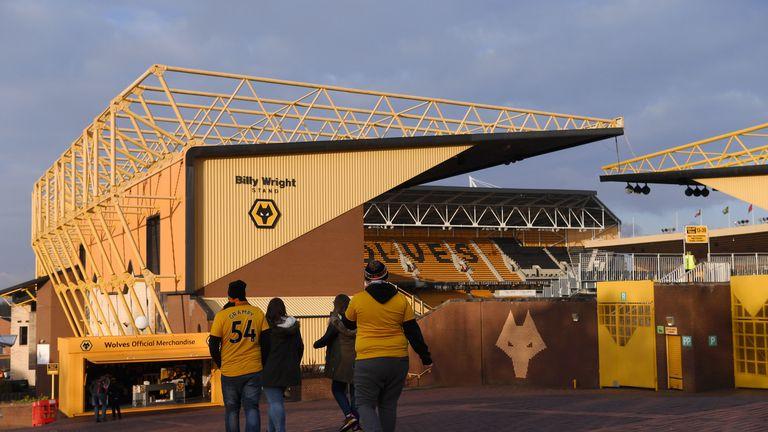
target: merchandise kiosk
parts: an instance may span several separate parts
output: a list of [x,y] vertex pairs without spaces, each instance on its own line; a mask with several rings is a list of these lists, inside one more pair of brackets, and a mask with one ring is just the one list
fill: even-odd
[[118,388],[121,395],[121,404],[126,412],[222,405],[219,370],[212,368],[207,342],[208,333],[188,333],[184,334],[172,334],[111,337],[59,338],[58,343],[60,359],[60,410],[68,416],[73,416],[92,413],[91,395],[89,390],[94,380],[105,376]]

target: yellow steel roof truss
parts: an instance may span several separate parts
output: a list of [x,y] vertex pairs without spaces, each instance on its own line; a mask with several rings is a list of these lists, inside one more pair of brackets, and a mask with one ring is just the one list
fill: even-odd
[[[147,188],[131,189],[182,158],[183,150],[191,146],[278,143],[434,135],[623,127],[622,118],[605,119],[339,87],[156,65],[116,96],[36,183],[33,189],[32,245],[41,270],[49,275],[74,333],[79,336],[139,332],[134,323],[120,323],[118,309],[122,308],[131,317],[146,313],[133,288],[137,282],[149,286],[147,301],[154,305],[158,318],[148,332],[171,331],[154,288],[154,281],[178,275],[156,275],[149,271],[131,230],[149,215],[159,211],[159,200],[171,200],[172,206],[180,205],[179,197],[158,195]],[[121,233],[137,267],[130,275],[113,235]],[[102,262],[108,274],[103,274],[99,266],[82,263],[77,249],[82,245],[89,263]],[[130,306],[123,292],[125,286],[134,306]],[[112,295],[120,305],[112,304]]]

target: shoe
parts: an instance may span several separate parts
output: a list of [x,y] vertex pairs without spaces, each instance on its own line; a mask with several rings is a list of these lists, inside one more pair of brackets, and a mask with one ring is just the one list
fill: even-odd
[[354,430],[355,427],[358,427],[359,423],[357,419],[354,416],[350,415],[346,417],[342,426],[339,430],[339,432],[345,432],[349,431]]

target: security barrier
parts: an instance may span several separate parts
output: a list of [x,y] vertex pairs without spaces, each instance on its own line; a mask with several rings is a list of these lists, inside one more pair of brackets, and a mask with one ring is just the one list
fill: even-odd
[[56,421],[58,410],[58,402],[56,399],[35,401],[32,406],[33,411],[32,414],[32,426],[42,426]]

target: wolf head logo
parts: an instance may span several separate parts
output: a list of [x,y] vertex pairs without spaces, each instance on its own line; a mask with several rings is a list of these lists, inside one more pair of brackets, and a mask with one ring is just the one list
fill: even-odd
[[525,320],[523,324],[518,326],[511,311],[510,312],[495,345],[500,349],[512,360],[516,378],[526,378],[530,360],[543,350],[547,348],[540,335],[530,314],[530,311],[527,312]]
[[262,223],[263,225],[267,225],[268,222],[270,217],[273,216],[273,212],[271,207],[270,206],[265,204],[266,205],[260,205],[255,213],[260,219],[261,217]]
[[250,208],[249,212],[249,216],[251,220],[257,228],[261,228],[270,229],[275,227],[281,216],[281,213],[273,199],[256,199]]

